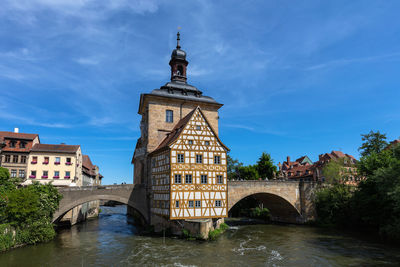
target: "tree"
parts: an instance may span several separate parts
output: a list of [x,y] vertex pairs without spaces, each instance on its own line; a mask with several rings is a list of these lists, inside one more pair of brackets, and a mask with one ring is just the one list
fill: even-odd
[[243,166],[243,163],[239,162],[236,158],[235,161],[228,153],[227,158],[227,170],[228,180],[238,179],[239,177],[239,168]]
[[328,183],[332,183],[335,184],[339,183],[342,179],[343,171],[343,166],[339,160],[332,160],[324,166],[322,170],[322,173]]
[[240,179],[249,180],[258,180],[259,176],[260,177],[258,172],[257,171],[256,165],[251,165],[247,166],[243,166],[239,167],[239,177]]
[[368,134],[362,134],[362,141],[364,141],[359,149],[358,149],[363,157],[366,156],[370,155],[373,153],[379,153],[383,150],[389,145],[386,141],[386,134],[382,134],[378,131],[373,133],[372,129]]
[[258,173],[261,178],[266,178],[270,179],[274,178],[277,171],[277,167],[273,164],[273,161],[269,153],[263,152],[258,161],[257,162],[256,169]]

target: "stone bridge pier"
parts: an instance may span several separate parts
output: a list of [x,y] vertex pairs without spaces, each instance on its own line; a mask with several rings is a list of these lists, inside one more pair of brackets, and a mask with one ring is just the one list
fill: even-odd
[[270,210],[273,221],[292,223],[303,223],[315,219],[315,208],[313,200],[316,183],[299,181],[230,181],[228,184],[228,210],[230,210],[239,202],[245,198],[251,196],[255,198]]

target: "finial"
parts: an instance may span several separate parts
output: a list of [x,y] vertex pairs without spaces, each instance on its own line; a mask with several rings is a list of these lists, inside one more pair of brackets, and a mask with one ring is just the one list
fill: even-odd
[[179,49],[181,48],[179,43],[180,39],[180,34],[178,30],[177,35],[177,44],[176,48]]

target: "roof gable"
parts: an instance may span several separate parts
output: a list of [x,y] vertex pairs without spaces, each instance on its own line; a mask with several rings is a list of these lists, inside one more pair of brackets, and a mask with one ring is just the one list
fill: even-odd
[[[227,151],[229,150],[220,140],[216,134],[214,130],[201,110],[201,108],[197,107],[190,112],[175,125],[174,129],[170,132],[153,153],[160,150],[168,148],[182,148],[182,142],[185,142],[191,138],[189,136],[204,134],[207,136],[201,140],[200,139],[197,141],[207,141],[211,142],[213,141],[219,145],[222,149]],[[197,130],[195,126],[200,126],[203,130]],[[194,144],[193,149],[200,144]]]

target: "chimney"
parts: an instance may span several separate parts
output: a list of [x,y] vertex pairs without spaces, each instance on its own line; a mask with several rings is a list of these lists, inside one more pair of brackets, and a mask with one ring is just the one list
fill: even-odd
[[290,158],[291,157],[287,156],[287,164],[290,165]]
[[19,128],[14,128],[14,133],[19,133]]

